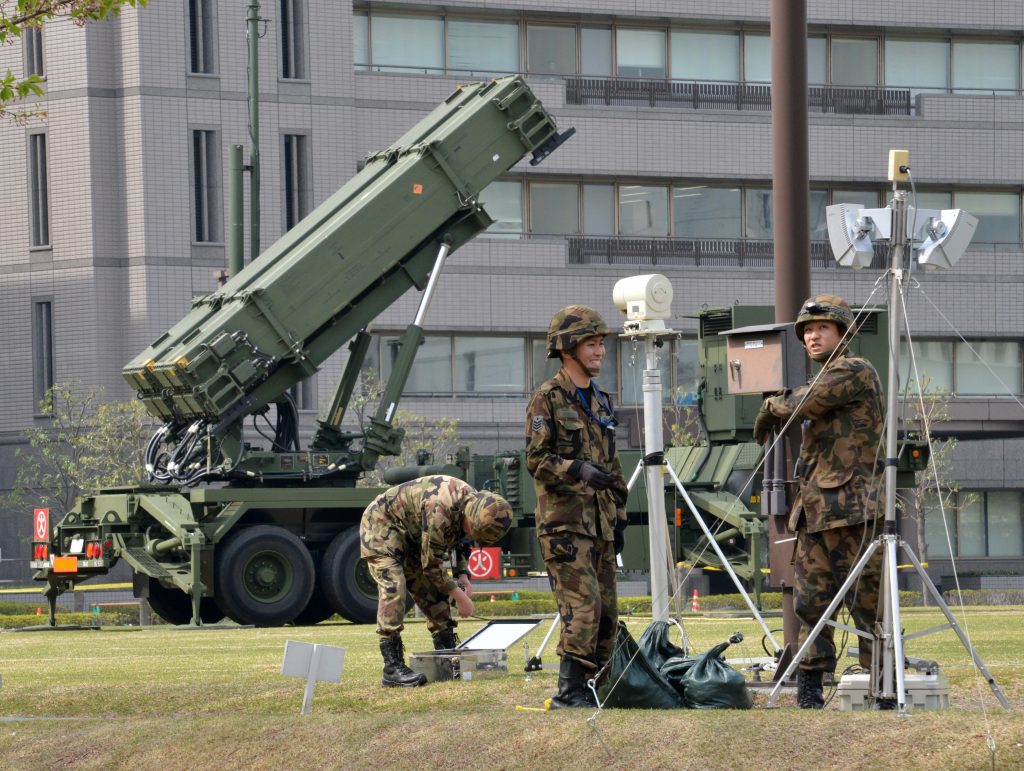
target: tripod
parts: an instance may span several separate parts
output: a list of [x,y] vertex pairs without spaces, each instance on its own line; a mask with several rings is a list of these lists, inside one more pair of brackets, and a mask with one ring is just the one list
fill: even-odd
[[[998,685],[972,646],[945,602],[909,545],[899,536],[896,522],[897,421],[898,359],[901,325],[904,312],[902,294],[904,249],[907,242],[907,192],[894,189],[892,208],[892,238],[890,275],[888,369],[887,394],[884,522],[881,534],[871,542],[854,566],[819,621],[812,629],[771,692],[767,706],[773,706],[784,682],[790,677],[826,624],[874,641],[872,684],[877,699],[895,699],[900,715],[906,715],[906,697],[904,640],[951,628],[955,632],[1002,706],[1009,710],[1009,704]],[[882,617],[872,634],[836,623],[830,619],[862,573],[870,558],[882,548],[882,568],[880,594]],[[927,593],[943,613],[948,623],[904,637],[901,624],[897,574],[897,556],[900,551],[910,560]]]

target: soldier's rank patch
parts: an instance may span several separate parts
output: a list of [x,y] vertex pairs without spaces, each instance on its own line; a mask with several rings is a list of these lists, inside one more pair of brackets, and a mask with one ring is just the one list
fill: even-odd
[[535,432],[540,431],[543,427],[544,421],[543,416],[537,415],[532,418],[531,425],[531,430]]

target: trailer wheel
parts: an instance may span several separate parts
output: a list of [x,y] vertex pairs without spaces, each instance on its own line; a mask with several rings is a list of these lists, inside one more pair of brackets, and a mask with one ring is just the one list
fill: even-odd
[[364,559],[360,558],[359,527],[350,527],[339,533],[330,544],[321,563],[320,578],[324,595],[334,610],[344,618],[356,624],[375,623],[377,608],[377,588]]
[[[158,580],[150,578],[148,602],[152,610],[166,622],[173,625],[182,625],[191,623],[192,617],[192,600],[188,595],[174,587],[169,588],[162,585]],[[213,624],[222,620],[225,616],[212,597],[201,597],[200,602],[200,618],[203,624]]]
[[304,609],[293,619],[291,623],[296,626],[314,625],[326,620],[335,615],[335,610],[328,602],[320,588],[316,587],[309,601]]
[[216,561],[215,580],[217,602],[227,616],[239,623],[260,626],[277,626],[290,622],[307,606],[314,589],[315,576],[313,562],[308,550],[297,536],[278,526],[260,525],[241,529],[223,544]]

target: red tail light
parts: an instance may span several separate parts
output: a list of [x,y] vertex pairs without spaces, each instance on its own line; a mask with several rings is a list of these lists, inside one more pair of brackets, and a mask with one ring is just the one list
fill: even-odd
[[44,560],[48,559],[48,546],[45,544],[35,544],[33,550],[33,560]]

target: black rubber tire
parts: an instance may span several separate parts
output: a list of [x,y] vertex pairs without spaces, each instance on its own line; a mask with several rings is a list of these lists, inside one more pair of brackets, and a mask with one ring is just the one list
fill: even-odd
[[345,619],[357,624],[375,623],[377,611],[377,587],[364,560],[360,556],[359,529],[354,526],[341,531],[333,540],[325,553],[321,563],[320,578],[323,594],[332,608]]
[[[188,595],[176,588],[164,587],[157,579],[149,578],[149,595],[148,600],[151,610],[171,625],[180,625],[191,624],[192,618],[192,600]],[[222,620],[225,614],[221,611],[212,597],[202,597],[200,601],[200,618],[203,624],[214,624]]]
[[270,627],[283,625],[293,620],[305,609],[314,591],[315,575],[313,561],[307,548],[296,535],[280,527],[268,525],[259,525],[245,528],[232,535],[219,546],[215,566],[215,596],[220,607],[228,617],[241,624]]
[[293,619],[291,623],[296,626],[303,626],[314,625],[326,620],[335,615],[335,611],[327,601],[319,587],[317,586],[305,608]]

